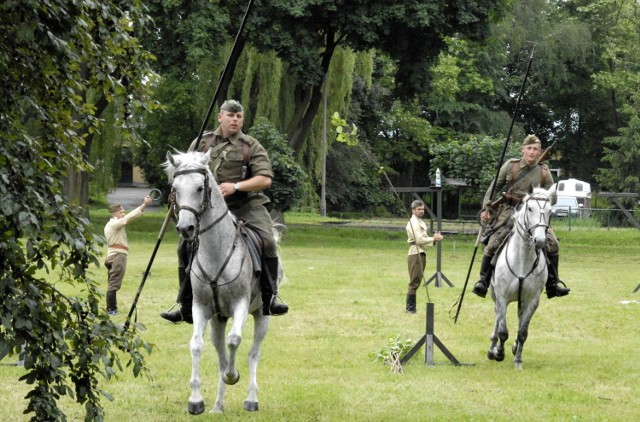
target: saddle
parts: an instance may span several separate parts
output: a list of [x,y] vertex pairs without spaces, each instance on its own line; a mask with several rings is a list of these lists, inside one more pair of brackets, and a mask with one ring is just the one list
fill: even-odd
[[252,260],[254,271],[257,274],[261,273],[262,267],[262,256],[264,248],[264,241],[255,227],[243,220],[238,220],[237,223],[239,231],[246,243],[249,251],[249,254]]

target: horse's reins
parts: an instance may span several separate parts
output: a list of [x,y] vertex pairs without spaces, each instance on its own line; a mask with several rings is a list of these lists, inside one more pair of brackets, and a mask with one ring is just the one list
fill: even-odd
[[[205,278],[204,280],[196,275],[197,278],[203,281],[207,281],[212,289],[214,302],[216,310],[215,314],[222,323],[227,319],[220,313],[220,309],[218,295],[218,288],[234,282],[240,276],[241,266],[237,276],[226,283],[218,285],[218,281],[222,275],[235,251],[240,237],[240,226],[234,223],[236,227],[236,231],[233,244],[224,262],[215,277],[212,278],[202,266],[197,258],[197,252],[199,248],[199,240],[194,240],[194,246],[190,266],[195,262],[197,267]],[[190,206],[179,206],[178,210],[186,210],[191,212],[195,215],[197,224],[196,229],[196,239],[201,235],[215,226],[228,215],[228,210],[201,231],[200,228],[200,218],[211,205],[211,195],[205,193],[200,212]],[[204,176],[204,182],[205,192],[210,192],[209,174],[206,169],[186,169],[174,172],[174,178],[177,176],[195,173],[200,174]],[[207,196],[209,196],[209,200],[207,202]]]
[[[532,230],[538,227],[545,227],[545,234],[550,225],[546,222],[539,222],[533,225],[527,225],[527,215],[525,212],[524,224],[520,223],[520,221],[516,221],[516,231],[521,238],[530,246],[533,244],[533,237]],[[518,308],[520,311],[522,300],[521,295],[523,282],[527,277],[533,273],[539,262],[540,256],[540,250],[536,250],[536,258],[532,266],[532,267],[526,275],[522,276],[517,275],[511,267],[508,258],[508,254],[505,253],[505,261],[509,270],[519,281],[518,288]],[[535,200],[540,205],[540,201],[547,202],[549,198],[531,197],[526,201]],[[542,217],[541,220],[544,220],[543,210],[544,206],[540,206],[540,212]],[[506,250],[511,239],[510,237],[505,248]],[[522,205],[526,207],[526,203]]]

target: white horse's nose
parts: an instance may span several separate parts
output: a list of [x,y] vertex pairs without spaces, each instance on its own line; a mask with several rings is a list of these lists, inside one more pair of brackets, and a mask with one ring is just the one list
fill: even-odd
[[179,214],[178,220],[176,224],[176,230],[179,235],[186,239],[191,239],[195,236],[196,225],[194,219],[190,218],[190,214],[183,215],[182,210]]
[[535,229],[533,239],[535,247],[538,250],[546,246],[546,231],[545,227],[540,226]]
[[195,232],[195,227],[192,225],[187,225],[184,227],[182,227],[178,225],[176,225],[176,230],[180,236],[181,236],[186,239],[192,239]]

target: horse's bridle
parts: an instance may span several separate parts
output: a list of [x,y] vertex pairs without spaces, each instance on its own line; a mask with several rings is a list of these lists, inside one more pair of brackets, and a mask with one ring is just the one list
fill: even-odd
[[[205,192],[202,203],[200,211],[188,206],[182,206],[178,207],[178,211],[182,210],[184,209],[193,213],[198,221],[199,222],[200,218],[211,204],[211,199],[208,193],[210,192],[209,175],[206,169],[183,169],[175,172],[173,176],[174,178],[178,176],[195,173],[200,174],[204,176],[204,181],[203,183]],[[206,197],[209,197],[209,201],[207,201]]]
[[212,198],[211,197],[211,189],[209,177],[209,172],[205,169],[187,169],[174,172],[174,180],[176,176],[196,173],[204,176],[203,187],[204,185],[204,194],[200,210],[199,211],[189,206],[184,205],[178,207],[178,211],[185,210],[192,212],[196,216],[197,226],[196,233],[199,235],[211,229],[227,215],[226,211],[208,226],[201,230],[200,229],[200,220],[202,216],[211,205]]
[[[544,203],[549,202],[549,198],[545,197],[535,197],[531,196],[525,201],[522,206],[526,207],[528,202],[534,200],[538,203],[540,210],[540,214],[541,218],[537,223],[533,224],[528,224],[528,215],[525,211],[524,224],[520,223],[520,221],[516,221],[516,228],[517,232],[527,244],[532,245],[533,241],[533,232],[536,228],[541,227],[545,227],[545,234],[549,227],[549,223],[544,213]],[[542,205],[539,203],[542,201]]]

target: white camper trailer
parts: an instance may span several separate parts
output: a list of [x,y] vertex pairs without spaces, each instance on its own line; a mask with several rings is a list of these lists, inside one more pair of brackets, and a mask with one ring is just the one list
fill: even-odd
[[577,199],[578,204],[585,208],[591,208],[591,189],[590,184],[576,179],[571,178],[566,180],[560,180],[557,184],[557,197],[573,197]]
[[570,209],[572,216],[577,216],[588,217],[591,206],[591,188],[589,183],[574,179],[568,179],[557,182],[556,187],[557,201],[553,208],[554,214],[560,216],[568,214]]

